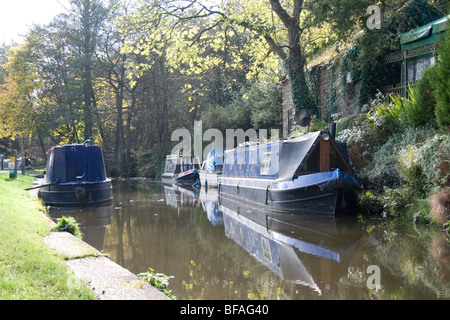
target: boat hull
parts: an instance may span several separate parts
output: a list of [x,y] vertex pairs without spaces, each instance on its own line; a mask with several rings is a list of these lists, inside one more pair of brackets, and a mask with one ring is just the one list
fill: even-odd
[[110,179],[98,182],[74,182],[62,183],[50,186],[47,186],[40,189],[40,196],[45,205],[54,206],[89,206],[106,205],[112,203],[113,198],[112,185]]
[[221,197],[228,197],[242,201],[246,201],[273,211],[295,213],[303,213],[326,214],[332,215],[345,212],[350,211],[355,207],[357,196],[359,190],[358,185],[353,182],[353,177],[341,172],[337,171],[309,175],[288,181],[283,181],[255,179],[224,178],[220,184],[219,191]]
[[207,187],[214,188],[218,188],[222,175],[221,173],[214,173],[210,172],[200,171],[199,174],[200,182],[202,186]]
[[163,183],[169,184],[186,185],[191,186],[197,182],[199,181],[199,176],[198,171],[195,169],[190,171],[181,173],[179,174],[167,174],[167,173],[162,175],[162,179]]

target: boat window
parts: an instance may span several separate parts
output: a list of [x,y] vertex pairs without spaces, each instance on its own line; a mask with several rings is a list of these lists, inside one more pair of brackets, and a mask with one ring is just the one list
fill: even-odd
[[306,160],[301,168],[297,171],[296,176],[312,173],[315,173],[320,172],[320,146],[319,142],[315,148],[314,148],[312,152]]
[[258,149],[254,146],[250,146],[249,149],[249,164],[252,165],[256,164],[258,163],[258,159],[257,157],[258,153]]
[[270,243],[268,239],[264,237],[261,237],[262,248],[263,252],[263,256],[267,261],[272,262],[272,258],[271,254]]
[[175,168],[174,163],[173,164],[172,160],[167,160],[166,163],[166,167],[165,172],[173,172]]
[[271,152],[267,152],[263,154],[263,160],[261,166],[261,172],[260,170],[261,175],[268,175],[269,173],[270,166],[271,162]]
[[330,158],[331,170],[339,169],[344,172],[351,173],[351,171],[348,166],[339,153],[334,145],[330,148]]
[[181,159],[181,167],[182,171],[186,171],[190,170],[194,168],[194,164],[193,163],[195,159],[194,159],[190,156],[183,156]]

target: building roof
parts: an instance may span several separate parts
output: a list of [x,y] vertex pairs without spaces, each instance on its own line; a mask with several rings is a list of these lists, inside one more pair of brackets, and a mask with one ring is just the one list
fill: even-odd
[[415,48],[421,46],[437,41],[437,34],[443,32],[447,29],[449,25],[450,15],[448,15],[443,17],[411,31],[406,33],[401,36],[400,41],[402,46],[402,50]]

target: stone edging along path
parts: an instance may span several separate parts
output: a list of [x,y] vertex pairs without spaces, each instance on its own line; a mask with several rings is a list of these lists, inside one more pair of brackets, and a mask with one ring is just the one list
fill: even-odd
[[[66,259],[66,263],[73,272],[75,277],[83,281],[94,293],[99,300],[170,300],[167,296],[146,282],[140,279],[128,270],[120,266],[106,257],[99,251],[80,239],[67,232],[51,232],[44,240],[47,246],[51,248]],[[28,191],[33,198],[38,198],[38,189]],[[44,215],[48,219],[50,224],[55,224],[49,217]],[[41,181],[36,179],[35,186],[39,185]]]

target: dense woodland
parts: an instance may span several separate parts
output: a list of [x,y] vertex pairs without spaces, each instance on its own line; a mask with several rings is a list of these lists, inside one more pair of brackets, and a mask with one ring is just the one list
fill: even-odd
[[[50,24],[31,27],[23,43],[0,43],[0,152],[6,156],[27,154],[35,165],[45,165],[45,151],[54,144],[83,142],[86,138],[103,147],[109,175],[157,177],[161,172],[165,156],[176,142],[171,141],[171,134],[177,127],[193,131],[194,121],[201,120],[203,129],[281,129],[283,122],[282,105],[287,102],[296,110],[308,109],[313,112],[313,129],[324,128],[329,121],[338,121],[339,138],[348,143],[353,164],[360,178],[373,190],[408,186],[408,194],[423,199],[437,190],[448,190],[450,147],[449,135],[450,121],[449,81],[450,45],[445,39],[438,45],[439,61],[407,98],[381,96],[379,89],[396,80],[400,71],[382,63],[385,54],[400,50],[399,38],[401,34],[448,14],[447,0],[404,0],[382,1],[362,0],[237,0],[219,1],[183,0],[71,0],[64,14],[56,16]],[[381,10],[381,29],[369,29],[366,23],[371,15],[366,9],[375,3]],[[323,90],[318,82],[318,66],[328,66],[329,85]],[[283,96],[283,85],[288,79],[290,97]],[[373,201],[371,193],[365,200],[376,206],[381,201]],[[340,85],[350,74],[352,84]],[[303,129],[294,127],[290,134],[297,134]],[[389,196],[381,199],[393,202],[393,192]],[[426,161],[427,155],[438,161]],[[339,102],[349,96],[344,106]],[[408,196],[399,196],[406,202]]]

